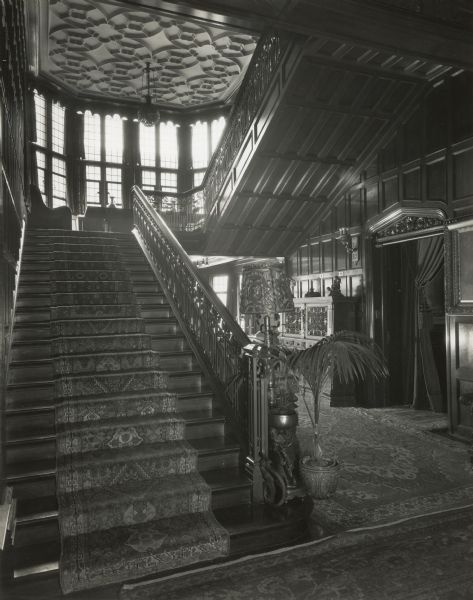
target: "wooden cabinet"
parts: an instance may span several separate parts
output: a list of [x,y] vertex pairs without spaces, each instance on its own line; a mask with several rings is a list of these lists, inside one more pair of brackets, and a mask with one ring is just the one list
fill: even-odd
[[[345,330],[358,331],[358,312],[359,300],[341,296],[339,297],[307,297],[294,299],[295,310],[281,314],[281,333],[279,339],[280,343],[288,348],[307,348],[323,337],[338,331]],[[356,385],[344,385],[339,381],[334,381],[332,386],[331,401],[331,406],[352,406],[358,404]]]

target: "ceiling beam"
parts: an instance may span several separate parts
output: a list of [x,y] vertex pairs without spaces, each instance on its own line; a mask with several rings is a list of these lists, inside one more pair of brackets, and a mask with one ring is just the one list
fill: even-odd
[[291,201],[299,203],[301,202],[305,202],[313,204],[324,204],[328,201],[326,197],[318,196],[313,197],[306,195],[293,195],[288,193],[276,194],[260,192],[254,192],[242,191],[235,194],[237,196],[247,200],[260,200],[269,201],[267,200],[276,201]]
[[[392,136],[402,122],[406,121],[416,108],[419,98],[423,91],[414,87],[398,108],[397,116],[392,119],[388,126],[382,127],[366,149],[362,156],[359,157],[359,170],[361,170],[375,159],[379,150]],[[354,172],[347,172],[344,177],[340,178],[337,185],[331,191],[331,196],[329,201],[322,211],[321,211],[308,221],[306,230],[309,231],[320,221],[328,217],[331,207],[336,205],[342,196],[350,186],[356,182],[356,178],[358,171]],[[303,243],[303,237],[301,236],[297,243]]]
[[328,157],[313,156],[307,155],[302,155],[292,152],[284,153],[258,152],[258,156],[262,158],[290,161],[294,161],[311,164],[336,165],[347,167],[355,167],[357,163],[353,160],[345,160]]
[[252,231],[269,232],[289,232],[299,234],[304,232],[304,228],[289,228],[283,225],[277,227],[273,227],[257,226],[253,224],[247,224],[227,223],[222,226],[222,230],[236,230],[248,232]]
[[346,115],[354,117],[367,118],[376,118],[384,121],[388,121],[391,115],[390,114],[352,108],[334,107],[326,103],[318,101],[309,101],[300,99],[302,100],[286,100],[284,103],[285,106],[296,108],[302,108],[312,110],[317,110],[332,114]]
[[[385,67],[367,62],[373,57],[379,54],[378,50],[367,48],[363,56],[355,61],[346,60],[334,56],[322,55],[318,53],[320,44],[316,44],[312,53],[310,44],[306,50],[304,60],[309,63],[332,68],[336,67],[354,73],[375,77],[383,76],[397,81],[412,82],[426,81],[432,79],[422,74],[416,74],[413,65],[407,70],[397,71],[390,66],[402,59],[408,59],[416,62],[412,57],[400,55],[399,50],[391,55],[389,62],[389,66]],[[433,68],[441,69],[438,74],[435,70],[434,78],[452,69],[452,66],[439,65],[436,61],[422,61],[422,65],[431,62]]]
[[[465,19],[462,23],[451,22],[446,18],[442,18],[442,10],[449,10],[446,2],[446,9],[439,2],[440,15],[423,14],[415,10],[417,3],[413,3],[412,10],[391,6],[386,3],[362,2],[358,0],[338,0],[332,3],[325,0],[312,0],[257,2],[250,0],[230,3],[226,0],[181,0],[180,5],[192,6],[194,10],[211,11],[213,15],[219,14],[228,18],[245,20],[249,23],[254,23],[256,16],[260,26],[316,37],[330,36],[341,41],[414,57],[423,58],[459,68],[473,69],[473,23]],[[137,0],[137,2],[150,4],[150,0]]]

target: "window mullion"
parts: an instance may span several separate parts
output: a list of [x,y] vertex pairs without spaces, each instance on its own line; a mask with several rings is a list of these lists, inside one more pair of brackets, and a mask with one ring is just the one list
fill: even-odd
[[49,208],[52,208],[53,204],[53,200],[52,195],[53,195],[52,184],[52,150],[51,152],[52,144],[52,102],[51,98],[46,98],[46,145],[45,152],[46,164],[45,183],[46,203]]
[[105,127],[105,115],[100,113],[100,183],[99,187],[100,195],[100,203],[102,207],[107,205],[107,200],[106,196],[107,192],[106,177],[106,150],[105,146],[106,142]]

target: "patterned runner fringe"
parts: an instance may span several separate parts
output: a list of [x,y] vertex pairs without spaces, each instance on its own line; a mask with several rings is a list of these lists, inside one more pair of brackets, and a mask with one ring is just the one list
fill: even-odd
[[127,272],[122,265],[117,246],[107,240],[93,246],[73,242],[70,246],[63,240],[53,246],[51,257],[54,262],[51,312],[55,377],[57,448],[57,487],[61,544],[60,575],[62,591],[66,593],[136,578],[219,557],[228,553],[229,537],[210,512],[211,492],[197,470],[197,453],[184,439],[185,423],[176,408],[176,396],[168,391],[166,374],[159,369],[159,356],[151,350],[150,337],[145,334]]

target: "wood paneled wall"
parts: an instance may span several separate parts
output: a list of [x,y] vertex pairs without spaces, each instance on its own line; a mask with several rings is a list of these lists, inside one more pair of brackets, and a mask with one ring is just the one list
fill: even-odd
[[[292,275],[298,282],[298,295],[303,295],[311,284],[324,295],[334,276],[340,275],[342,291],[348,296],[363,295],[366,262],[363,253],[364,228],[367,221],[387,210],[396,203],[418,203],[420,207],[436,201],[445,203],[454,217],[463,218],[473,214],[473,100],[473,73],[462,72],[441,82],[427,91],[421,104],[378,155],[376,161],[365,171],[359,173],[359,180],[323,218],[313,230],[307,240],[290,258]],[[345,250],[339,239],[338,231],[339,227],[348,227],[359,249],[358,264]]]
[[24,126],[25,104],[25,89],[24,82],[25,66],[24,9],[22,0],[0,0],[0,58],[1,62],[0,75],[0,244],[1,248],[0,261],[0,453],[0,504],[2,500],[4,487],[4,432],[5,392],[14,310],[21,242],[26,212],[25,201]]

